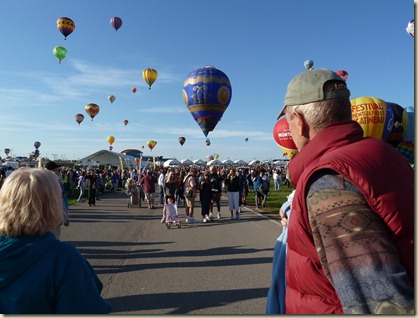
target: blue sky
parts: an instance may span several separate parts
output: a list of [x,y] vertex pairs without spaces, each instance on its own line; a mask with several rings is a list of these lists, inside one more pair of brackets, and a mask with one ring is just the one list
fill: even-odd
[[[407,107],[414,106],[414,39],[404,31],[408,21],[414,18],[414,2],[410,0],[350,0],[213,0],[209,1],[187,0],[130,0],[110,1],[88,0],[57,1],[47,0],[3,0],[0,4],[1,27],[0,74],[0,156],[4,157],[3,148],[11,148],[14,155],[26,156],[34,150],[33,142],[41,141],[40,155],[68,159],[79,159],[101,149],[108,149],[107,136],[115,136],[114,151],[143,147],[144,155],[159,155],[180,159],[204,159],[209,154],[219,154],[219,159],[244,160],[282,158],[282,152],[273,139],[272,130],[284,99],[287,85],[291,78],[304,70],[304,60],[313,59],[316,68],[343,69],[350,73],[347,82],[352,97],[373,96]],[[207,65],[213,65],[229,77],[232,88],[232,100],[214,131],[209,133],[212,146],[206,147],[205,137],[183,102],[182,93],[183,83],[189,73]],[[70,17],[75,23],[75,31],[65,39],[55,26],[58,17]],[[160,75],[150,91],[142,78],[142,70],[149,67],[156,69]],[[83,109],[89,102],[100,105],[100,113],[91,121]],[[59,64],[52,51],[58,44],[68,49],[67,57]],[[109,22],[114,15],[124,20],[122,26],[116,33]],[[83,113],[86,117],[79,127],[73,118],[76,113]],[[145,146],[150,138],[158,143],[152,152]],[[181,135],[187,138],[182,148],[177,140]],[[113,105],[107,100],[109,94],[117,97]],[[124,119],[130,120],[126,127],[123,123]],[[131,90],[132,86],[137,88],[135,95]]]

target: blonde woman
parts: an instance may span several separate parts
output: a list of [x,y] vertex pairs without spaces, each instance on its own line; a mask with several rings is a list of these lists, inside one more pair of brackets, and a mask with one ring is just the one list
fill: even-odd
[[178,191],[178,187],[177,176],[174,171],[170,170],[167,175],[164,183],[163,190],[164,200],[163,215],[160,223],[164,223],[166,218],[166,207],[167,201],[170,197],[175,203],[175,199]]
[[62,191],[57,177],[53,172],[43,168],[20,168],[8,177],[0,191],[0,312],[4,314],[102,314],[109,313],[112,306],[99,295],[103,286],[88,261],[70,244],[58,240],[52,232],[63,222],[63,208]]

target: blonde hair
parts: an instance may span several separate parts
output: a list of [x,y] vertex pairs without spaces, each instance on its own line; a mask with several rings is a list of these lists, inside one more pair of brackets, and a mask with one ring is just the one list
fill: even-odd
[[166,177],[166,183],[173,183],[177,181],[177,179],[176,181],[177,177],[175,173],[176,172],[170,171],[169,171]]
[[291,114],[292,111],[297,112],[303,114],[306,121],[309,126],[313,128],[317,132],[330,125],[339,122],[348,121],[352,119],[351,106],[350,100],[347,98],[335,98],[301,105],[286,107],[286,113]]
[[30,236],[41,235],[55,228],[63,222],[63,207],[62,190],[57,177],[55,173],[44,168],[19,168],[7,177],[0,191],[0,235],[9,237]]

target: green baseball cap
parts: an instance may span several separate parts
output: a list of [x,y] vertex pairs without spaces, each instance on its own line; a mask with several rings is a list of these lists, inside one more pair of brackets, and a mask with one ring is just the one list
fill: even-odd
[[[287,106],[293,106],[302,105],[318,101],[343,97],[349,98],[350,92],[347,88],[344,80],[337,74],[331,70],[323,69],[311,69],[303,72],[293,78],[288,85],[283,108],[282,109],[277,119],[284,115],[284,111]],[[325,85],[328,81],[333,81],[331,85]]]

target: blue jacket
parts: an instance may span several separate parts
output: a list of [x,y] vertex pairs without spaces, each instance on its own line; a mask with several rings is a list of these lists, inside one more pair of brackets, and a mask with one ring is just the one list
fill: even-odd
[[99,295],[103,286],[91,266],[75,247],[67,243],[57,240],[51,231],[39,236],[13,238],[0,236],[0,313],[5,314],[108,314],[111,310],[112,306]]

